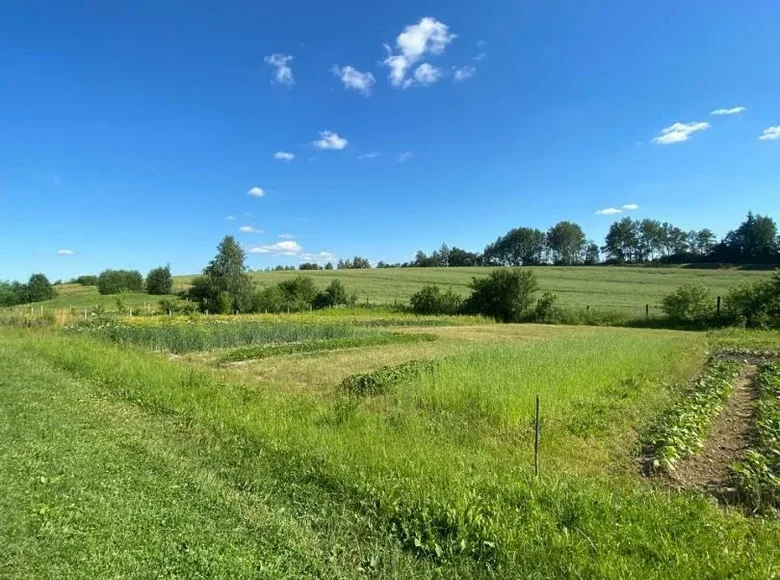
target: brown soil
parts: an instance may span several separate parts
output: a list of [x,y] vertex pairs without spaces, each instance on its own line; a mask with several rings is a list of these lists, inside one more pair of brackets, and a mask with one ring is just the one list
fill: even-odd
[[714,423],[701,453],[681,461],[669,477],[670,483],[675,487],[703,488],[715,491],[722,491],[728,480],[730,466],[744,456],[745,452],[749,449],[753,434],[753,402],[755,398],[753,383],[756,372],[756,366],[747,365],[743,369],[729,401]]

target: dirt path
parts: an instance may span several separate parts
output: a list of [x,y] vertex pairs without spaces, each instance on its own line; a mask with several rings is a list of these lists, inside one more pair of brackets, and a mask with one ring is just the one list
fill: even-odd
[[756,372],[756,366],[746,364],[734,389],[733,394],[726,406],[716,419],[701,453],[682,461],[670,476],[671,483],[676,486],[706,488],[716,490],[722,488],[727,481],[729,473],[729,467],[743,456],[750,446],[753,432],[753,403],[755,396],[753,382]]

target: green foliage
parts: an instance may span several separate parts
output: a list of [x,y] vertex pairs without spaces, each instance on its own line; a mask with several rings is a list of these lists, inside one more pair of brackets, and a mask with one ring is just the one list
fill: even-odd
[[367,269],[371,268],[370,261],[366,258],[356,256],[352,259],[340,259],[337,264],[337,269]]
[[538,301],[533,313],[533,321],[541,323],[553,324],[561,322],[564,316],[563,311],[557,307],[558,296],[551,292],[544,292]]
[[102,271],[98,278],[98,289],[99,293],[104,295],[117,294],[124,292],[143,292],[143,278],[139,271],[131,270],[109,270]]
[[437,340],[436,334],[414,334],[379,332],[375,333],[367,331],[365,336],[338,338],[291,343],[269,343],[240,348],[232,350],[220,358],[220,363],[228,363],[261,359],[284,355],[376,346],[395,344],[407,344],[421,342],[431,342]]
[[769,512],[780,508],[780,362],[763,364],[759,369],[756,382],[758,394],[755,410],[756,435],[754,447],[748,451],[744,459],[732,467],[732,477],[740,495],[752,510],[758,512]]
[[387,392],[391,388],[420,376],[423,372],[433,373],[439,364],[435,361],[428,361],[412,360],[398,365],[381,367],[371,372],[352,375],[343,380],[340,387],[343,392],[355,396],[364,396],[375,395]]
[[198,302],[202,311],[227,313],[238,312],[242,313],[251,311],[253,304],[253,288],[251,280],[246,273],[245,254],[243,250],[232,236],[225,236],[218,246],[217,254],[203,271],[202,275],[194,280],[190,292],[190,297]]
[[546,236],[541,230],[522,227],[510,230],[506,235],[500,237],[494,242],[486,247],[483,253],[483,260],[485,264],[506,266],[535,265],[542,264],[545,258],[546,244]]
[[169,265],[152,269],[147,275],[145,284],[147,293],[151,295],[162,295],[171,294],[173,287],[173,278],[172,278]]
[[662,309],[669,319],[677,323],[690,324],[703,326],[710,322],[715,312],[715,300],[710,291],[703,284],[697,283],[682,286],[662,299]]
[[320,309],[349,304],[350,300],[345,287],[339,279],[334,279],[323,292],[317,293],[312,303],[313,309]]
[[424,287],[410,297],[410,305],[411,309],[415,314],[424,315],[441,314],[450,315],[459,313],[463,302],[462,298],[449,289],[443,292],[438,285],[429,285]]
[[315,271],[323,269],[322,268],[319,264],[311,262],[304,262],[299,265],[298,269],[303,271],[307,270],[311,270]]
[[586,237],[580,225],[569,221],[561,221],[549,229],[546,235],[546,239],[548,247],[552,255],[553,263],[564,265],[569,265],[581,263],[583,259],[583,255],[586,245]]
[[730,323],[737,326],[746,326],[752,328],[775,328],[780,327],[780,270],[770,280],[761,280],[748,284],[743,284],[732,289],[725,298],[725,319]]
[[98,276],[94,275],[83,275],[74,279],[74,282],[82,286],[98,286]]
[[671,471],[675,468],[675,464],[683,457],[697,453],[703,448],[706,435],[710,425],[731,395],[741,367],[738,361],[710,359],[701,376],[682,402],[669,410],[649,433],[645,440],[649,464],[652,469]]
[[31,275],[26,286],[26,298],[25,302],[39,302],[52,299],[57,295],[56,291],[50,283],[47,277],[43,274],[38,273]]
[[503,268],[492,271],[487,278],[473,278],[471,286],[473,290],[471,295],[464,304],[464,310],[469,313],[482,315],[504,322],[520,322],[530,307],[539,288],[536,278],[532,271],[525,269],[515,269]]

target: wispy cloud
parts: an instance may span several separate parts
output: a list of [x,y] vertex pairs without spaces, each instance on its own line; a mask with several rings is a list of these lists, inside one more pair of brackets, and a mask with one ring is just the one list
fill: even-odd
[[248,190],[248,195],[255,197],[262,197],[265,195],[265,191],[261,188],[256,186]]
[[285,152],[283,151],[279,151],[274,154],[274,158],[278,160],[289,161],[293,160],[295,156],[293,153]]
[[276,236],[280,239],[292,239],[295,237],[291,234],[287,233],[283,233]]
[[303,248],[294,240],[288,240],[279,242],[273,244],[249,246],[247,250],[249,254],[263,254],[274,255],[295,256],[301,253]]
[[639,206],[637,204],[631,203],[629,204],[624,204],[622,207],[623,210],[635,210],[639,209]]
[[617,208],[611,207],[607,208],[601,209],[595,212],[596,215],[613,215],[617,214],[622,213],[622,210]]
[[687,141],[693,133],[707,129],[711,126],[706,122],[678,123],[662,129],[660,135],[652,139],[652,142],[659,145],[667,145]]
[[472,59],[476,62],[478,62],[486,58],[487,54],[486,52],[481,52],[479,53]]
[[309,262],[324,263],[333,260],[335,256],[332,252],[320,252],[315,254],[313,253],[305,253],[301,254],[299,258],[301,262]]
[[290,55],[286,55],[279,53],[275,53],[264,58],[265,62],[276,68],[275,78],[275,82],[286,86],[290,86],[294,84],[294,77],[289,63],[293,61],[294,57]]
[[731,108],[724,108],[713,110],[710,114],[714,116],[723,116],[740,114],[746,110],[746,107],[742,106],[739,106]]
[[230,215],[226,217],[227,222],[228,221],[234,221],[236,220],[235,216],[231,215]]
[[349,65],[341,67],[335,64],[331,70],[342,82],[345,88],[357,91],[368,97],[375,83],[375,79],[372,73],[368,72],[364,73]]
[[370,159],[375,158],[381,156],[381,152],[367,152],[369,153],[362,154],[357,156],[357,158],[361,160],[366,159]]
[[75,255],[75,251],[71,249],[61,249],[56,252],[56,253],[61,256],[71,256]]
[[776,140],[780,140],[780,125],[776,126],[771,126],[764,129],[759,139],[763,141]]
[[[407,77],[408,71],[426,55],[440,55],[457,36],[449,32],[449,27],[445,24],[432,17],[424,17],[416,24],[406,26],[402,32],[396,37],[395,45],[397,53],[388,45],[384,45],[388,54],[383,62],[389,69],[389,80],[392,85],[399,88],[407,88],[415,84],[422,84],[426,86],[434,83],[441,75],[440,71],[425,62],[417,68],[412,78]],[[427,85],[419,80],[424,79]]]
[[252,226],[246,225],[248,226],[242,226],[239,228],[239,232],[243,233],[258,234],[263,233],[262,230],[257,229]]
[[402,152],[398,157],[398,162],[404,162],[412,158],[415,155],[411,152]]
[[340,137],[337,133],[329,131],[320,131],[320,139],[311,143],[316,148],[322,150],[339,150],[343,149],[347,146],[348,142],[345,138]]
[[476,67],[472,66],[464,66],[459,68],[454,66],[453,71],[453,79],[459,82],[467,79],[474,75],[476,71]]

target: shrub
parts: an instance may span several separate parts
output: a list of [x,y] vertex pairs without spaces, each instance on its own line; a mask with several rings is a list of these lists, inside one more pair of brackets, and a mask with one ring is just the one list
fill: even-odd
[[118,294],[122,292],[143,292],[143,278],[139,271],[119,270],[105,270],[99,275],[97,284],[99,293],[104,295],[113,294]]
[[519,269],[502,268],[492,271],[488,277],[479,279],[473,277],[471,285],[473,292],[464,304],[464,311],[471,313],[484,315],[503,322],[520,322],[529,309],[539,288],[536,278],[532,271]]
[[83,275],[76,278],[74,282],[82,286],[98,286],[98,276],[94,275]]
[[769,280],[762,280],[738,286],[732,289],[725,298],[724,311],[725,319],[729,324],[759,328],[780,327],[780,272],[778,272]]
[[47,277],[43,274],[40,273],[31,275],[26,286],[26,291],[25,302],[36,302],[48,300],[54,298],[56,295],[56,291],[50,283]]
[[313,308],[319,309],[348,304],[349,300],[346,289],[340,280],[333,280],[324,291],[318,293],[312,303]]
[[[251,310],[253,305],[253,287],[250,277],[246,274],[245,255],[243,250],[233,237],[226,235],[218,246],[217,254],[204,269],[202,275],[194,280],[188,296],[197,301],[202,311],[217,312],[247,312]],[[230,307],[225,303],[224,293],[230,301]]]
[[151,295],[162,295],[171,294],[173,287],[173,281],[170,270],[170,266],[153,268],[148,274],[146,278],[146,290]]
[[307,310],[311,307],[317,295],[317,289],[311,277],[302,275],[299,275],[294,278],[280,282],[278,287],[282,295],[282,309],[293,312]]
[[714,300],[710,291],[701,284],[685,284],[664,298],[661,305],[662,309],[669,319],[675,322],[691,324],[704,324],[711,320],[714,312]]
[[456,314],[460,311],[462,304],[462,298],[449,289],[442,292],[438,285],[429,285],[424,287],[410,297],[410,305],[413,312],[420,315],[443,314],[449,315]]
[[533,319],[535,322],[550,323],[556,323],[560,322],[564,319],[565,314],[556,304],[558,299],[557,295],[551,292],[545,292],[538,301],[533,314]]
[[258,312],[278,313],[282,311],[284,301],[283,294],[277,285],[265,288],[255,293],[252,300],[252,312]]

